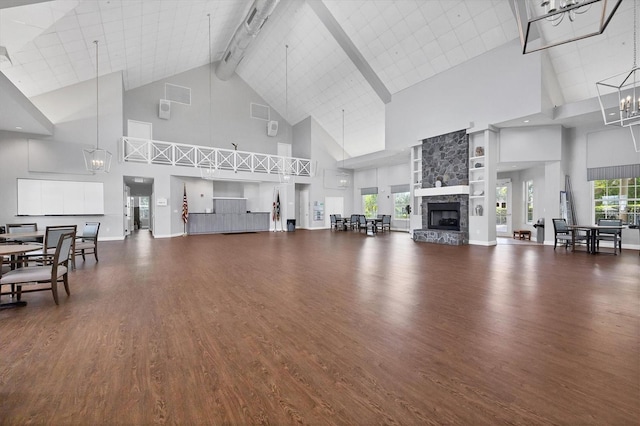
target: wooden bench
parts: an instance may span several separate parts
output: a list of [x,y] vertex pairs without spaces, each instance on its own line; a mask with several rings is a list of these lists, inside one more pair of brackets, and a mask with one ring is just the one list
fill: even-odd
[[515,239],[517,235],[518,239],[524,240],[526,236],[528,240],[531,240],[531,231],[527,230],[514,230],[513,233],[513,238]]

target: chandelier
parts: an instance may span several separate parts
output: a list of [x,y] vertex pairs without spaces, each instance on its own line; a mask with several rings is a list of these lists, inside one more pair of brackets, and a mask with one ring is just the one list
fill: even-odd
[[109,151],[99,148],[99,81],[98,58],[99,49],[98,48],[98,40],[94,41],[96,53],[96,149],[84,149],[83,152],[86,170],[92,173],[107,173],[110,171],[112,155]]
[[605,125],[610,125],[629,128],[636,151],[640,153],[640,69],[637,64],[637,0],[634,0],[633,20],[634,24],[633,31],[633,42],[634,46],[633,65],[630,71],[624,72],[605,79],[596,83],[598,98]]
[[513,0],[514,8],[520,36],[523,54],[529,53],[597,35],[603,33],[622,0]]

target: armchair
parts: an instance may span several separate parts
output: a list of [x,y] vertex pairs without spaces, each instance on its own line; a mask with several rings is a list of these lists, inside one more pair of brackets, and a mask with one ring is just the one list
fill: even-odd
[[552,218],[554,229],[554,249],[555,251],[558,241],[564,242],[566,249],[571,243],[572,247],[572,251],[574,249],[573,242],[586,242],[588,238],[584,235],[576,234],[574,238],[573,233],[578,231],[568,228],[565,218]]
[[[599,251],[600,241],[609,241],[613,242],[614,252],[617,256],[617,250],[622,251],[621,242],[622,238],[622,234],[621,229],[598,229],[596,236],[596,251]],[[598,226],[622,226],[622,220],[618,219],[599,219],[597,223]]]
[[[59,305],[57,286],[59,282],[63,282],[67,295],[70,295],[68,279],[69,262],[74,236],[72,232],[61,234],[54,253],[49,264],[38,266],[28,266],[12,270],[7,272],[0,277],[0,287],[3,285],[17,286],[17,299],[20,300],[22,293],[51,290],[53,295],[55,305]],[[46,284],[49,283],[50,287],[42,288],[38,288],[23,291],[22,287],[28,285]]]
[[74,257],[80,254],[85,262],[85,254],[89,254],[93,253],[97,263],[98,261],[98,235],[100,226],[100,222],[86,222],[83,231],[82,235],[77,236],[75,243],[74,253]]

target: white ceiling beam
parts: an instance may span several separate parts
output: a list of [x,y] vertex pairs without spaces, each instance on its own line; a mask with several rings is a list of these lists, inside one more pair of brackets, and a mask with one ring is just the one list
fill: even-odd
[[308,0],[307,3],[344,51],[382,101],[383,103],[387,104],[391,102],[391,94],[384,84],[346,33],[326,6],[322,0]]

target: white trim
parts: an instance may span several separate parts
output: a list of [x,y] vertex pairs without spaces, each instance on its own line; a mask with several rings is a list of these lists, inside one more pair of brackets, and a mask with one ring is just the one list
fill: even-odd
[[494,241],[487,241],[473,240],[469,240],[468,244],[470,245],[487,246],[495,246],[497,245],[497,241],[493,240]]
[[460,194],[465,195],[469,195],[469,185],[457,185],[455,186],[451,186],[428,188],[420,188],[415,190],[414,195],[417,197],[428,196],[451,195],[458,195]]

